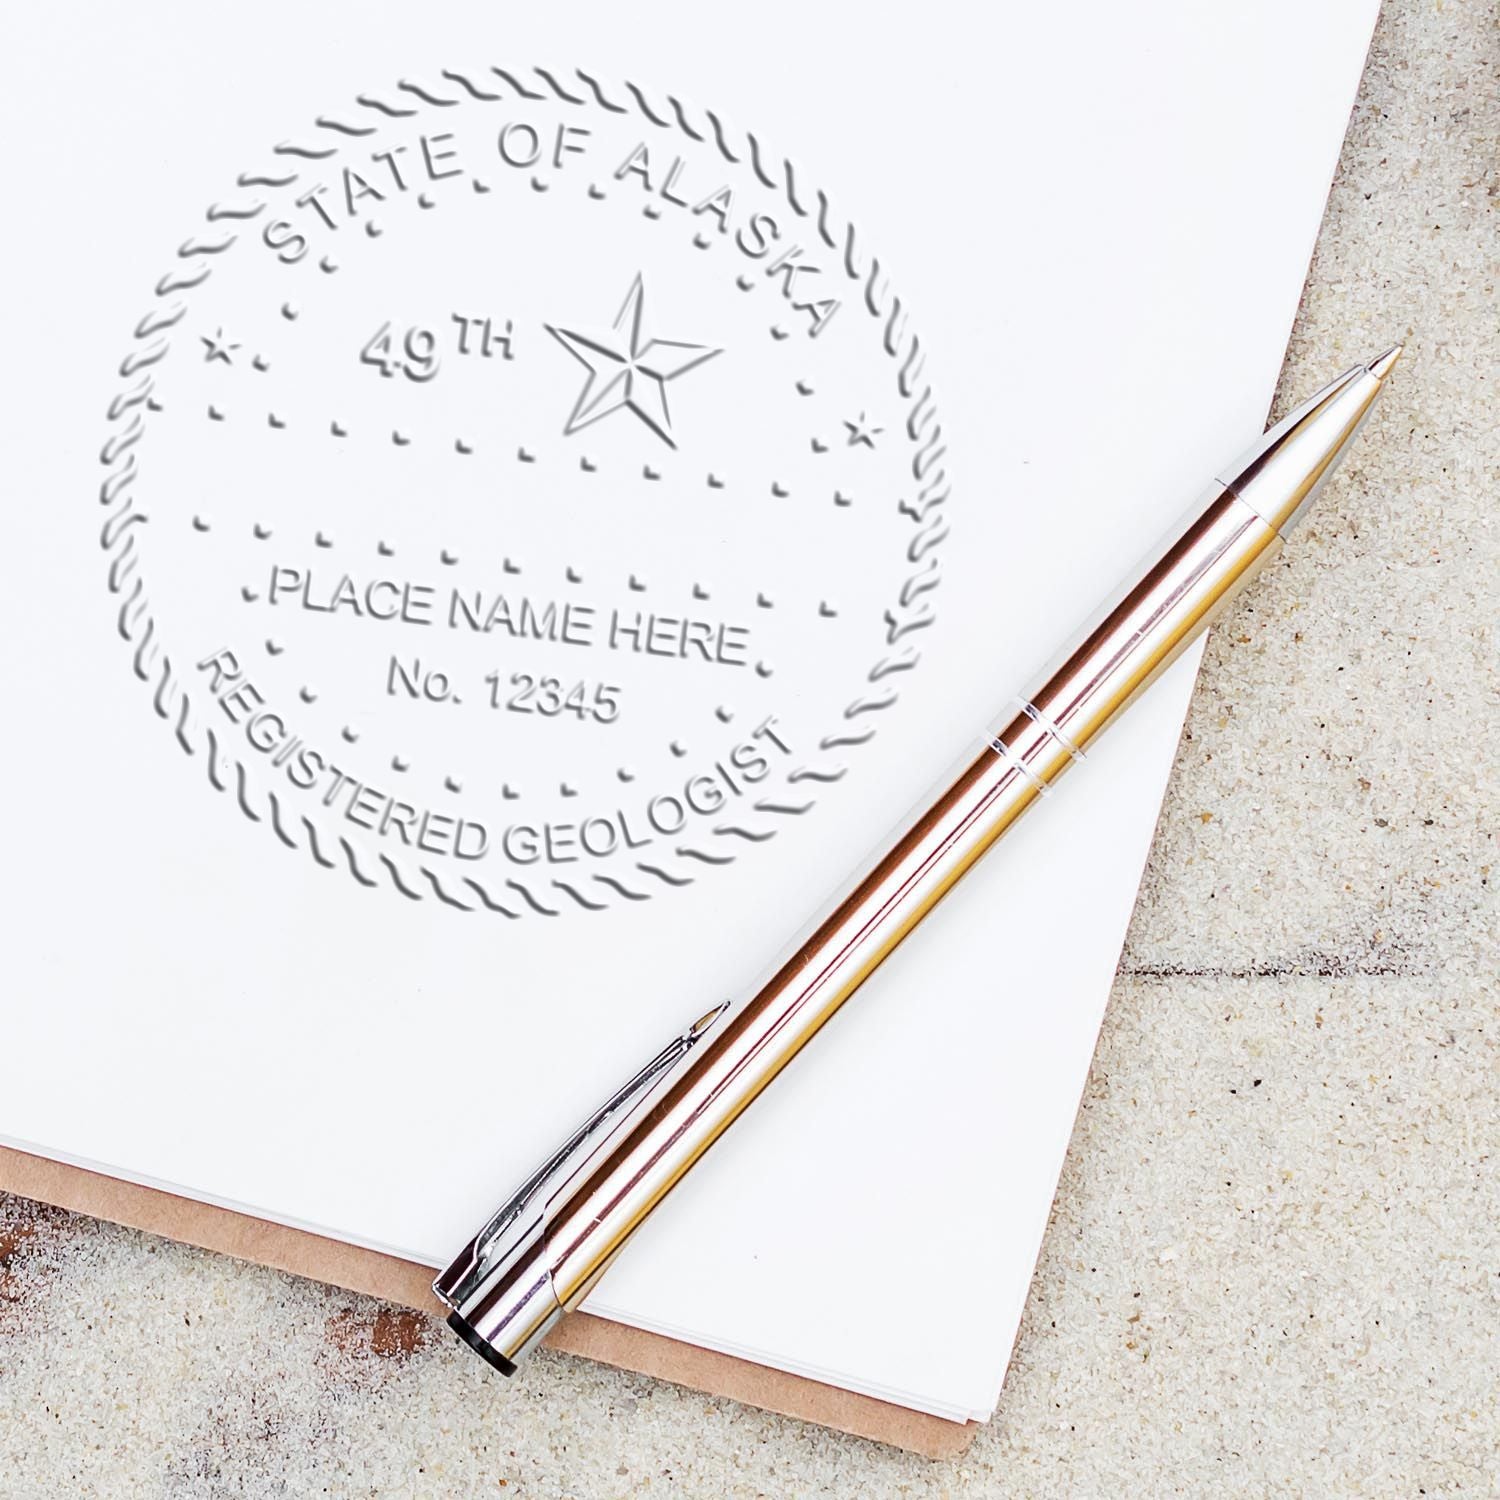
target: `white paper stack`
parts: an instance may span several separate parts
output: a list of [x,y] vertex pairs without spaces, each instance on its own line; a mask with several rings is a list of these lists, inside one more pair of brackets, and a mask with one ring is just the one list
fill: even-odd
[[[1265,418],[1373,19],[1374,2],[814,8],[772,0],[733,18],[676,0],[502,12],[475,5],[213,8],[153,3],[33,10],[5,21],[10,202],[5,399],[12,533],[3,557],[8,1063],[0,1129],[10,1144],[441,1266],[537,1158],[682,1023],[741,990]],[[652,1220],[588,1301],[593,1312],[957,1420],[994,1410],[1197,660],[1184,662],[1060,795],[950,898]]]

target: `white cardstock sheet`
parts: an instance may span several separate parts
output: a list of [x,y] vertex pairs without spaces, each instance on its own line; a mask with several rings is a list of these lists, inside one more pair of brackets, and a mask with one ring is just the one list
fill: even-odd
[[[0,1136],[15,1145],[441,1265],[540,1155],[674,1030],[747,984],[1264,418],[1374,15],[1372,0],[1317,5],[759,6],[740,16],[669,0],[619,7],[197,5],[35,7],[0,23],[8,70],[5,445],[12,533],[4,553],[7,1000]],[[993,1410],[1190,687],[1190,661],[916,935],[657,1214],[587,1302],[592,1311],[957,1419]]]

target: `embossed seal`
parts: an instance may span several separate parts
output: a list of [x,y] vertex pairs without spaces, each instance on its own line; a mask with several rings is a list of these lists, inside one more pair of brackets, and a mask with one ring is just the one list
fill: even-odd
[[919,341],[876,256],[793,165],[708,111],[588,75],[484,67],[365,96],[267,153],[180,247],[124,357],[103,451],[101,543],[131,665],[179,748],[264,836],[369,886],[471,912],[556,915],[667,895],[802,821],[892,714],[932,613],[950,494],[943,439]]

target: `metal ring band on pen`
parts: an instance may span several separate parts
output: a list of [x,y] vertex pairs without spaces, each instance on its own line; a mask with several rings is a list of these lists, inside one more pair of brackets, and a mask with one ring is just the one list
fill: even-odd
[[1013,700],[1029,718],[1052,737],[1072,758],[1076,762],[1081,763],[1086,759],[1085,752],[1080,748],[1046,715],[1027,699],[1018,696]]
[[1048,782],[1025,764],[1024,760],[1007,745],[1002,737],[997,735],[990,742],[990,749],[1010,765],[1014,766],[1035,788],[1042,797],[1051,795],[1052,789]]

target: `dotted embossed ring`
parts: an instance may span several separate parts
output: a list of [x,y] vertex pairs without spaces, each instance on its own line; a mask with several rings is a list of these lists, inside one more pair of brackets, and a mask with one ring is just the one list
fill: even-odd
[[942,431],[907,312],[859,234],[794,167],[712,113],[589,76],[484,67],[367,95],[267,154],[180,247],[124,357],[103,453],[101,540],[130,662],[178,747],[266,834],[363,884],[473,912],[550,916],[663,896],[797,825],[892,714],[932,614],[950,498]]

